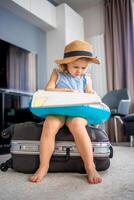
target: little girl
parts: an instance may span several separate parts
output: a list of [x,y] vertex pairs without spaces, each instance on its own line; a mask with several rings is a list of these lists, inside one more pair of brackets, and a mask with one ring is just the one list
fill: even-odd
[[[70,117],[50,115],[45,119],[41,136],[40,145],[40,164],[38,169],[33,176],[28,179],[32,182],[38,182],[42,181],[47,174],[49,168],[49,164],[50,160],[55,148],[55,137],[59,129],[65,124],[69,129],[73,136],[78,150],[83,160],[84,164],[86,170],[89,183],[94,184],[100,183],[102,180],[100,176],[96,170],[95,165],[93,159],[92,144],[89,137],[86,129],[87,121],[86,119],[78,117]],[[65,46],[64,53],[64,58],[60,60],[55,60],[58,65],[58,69],[54,69],[51,75],[50,79],[45,88],[45,90],[51,91],[72,92],[83,92],[90,93],[94,92],[92,89],[92,82],[90,78],[86,74],[88,68],[88,64],[93,63],[99,64],[99,60],[93,56],[93,51],[92,46],[88,43],[84,41],[76,40]]]

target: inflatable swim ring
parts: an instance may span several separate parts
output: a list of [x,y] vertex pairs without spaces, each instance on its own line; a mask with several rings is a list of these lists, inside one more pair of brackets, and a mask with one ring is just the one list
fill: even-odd
[[95,125],[103,123],[109,119],[110,115],[110,111],[108,107],[104,104],[102,103],[98,103],[100,104],[83,105],[73,106],[55,107],[45,107],[47,108],[39,107],[31,107],[30,105],[30,109],[33,114],[39,117],[44,118],[49,115],[60,115],[74,117],[81,117],[87,119],[89,125]]

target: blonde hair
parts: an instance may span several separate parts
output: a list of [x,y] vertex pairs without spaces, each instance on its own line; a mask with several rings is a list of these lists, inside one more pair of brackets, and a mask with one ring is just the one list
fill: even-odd
[[59,63],[58,68],[61,73],[68,73],[67,66],[67,64],[60,64]]

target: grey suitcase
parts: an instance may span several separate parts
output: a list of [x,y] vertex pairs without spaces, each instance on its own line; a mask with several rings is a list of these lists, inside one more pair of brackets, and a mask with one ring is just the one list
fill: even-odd
[[[11,144],[11,159],[1,165],[1,170],[6,171],[10,167],[19,172],[28,173],[34,173],[39,165],[39,149],[40,141],[39,143],[42,127],[42,123],[30,122],[25,122],[23,123],[16,124],[4,130],[3,129],[4,134],[8,134],[12,135]],[[50,164],[49,172],[76,172],[85,173],[84,165],[79,153],[75,145],[73,138],[71,134],[66,126],[60,129],[56,137],[56,143],[55,150],[51,159]],[[99,128],[88,126],[86,127],[92,142],[93,152],[95,165],[97,170],[105,170],[109,168],[110,164],[110,157],[112,157],[112,147],[108,139],[108,137],[105,131]]]

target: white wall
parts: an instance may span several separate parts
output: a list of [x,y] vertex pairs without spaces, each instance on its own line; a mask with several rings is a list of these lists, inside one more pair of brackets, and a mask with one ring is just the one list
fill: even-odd
[[82,17],[66,4],[62,4],[57,7],[56,8],[57,18],[56,16],[57,25],[56,29],[50,30],[52,31],[47,32],[47,76],[49,80],[49,78],[51,73],[53,69],[56,65],[54,62],[54,60],[63,58],[64,50],[64,46],[68,43],[75,39],[84,39],[84,26]]
[[[84,30],[83,21],[82,17],[66,4],[62,4],[57,7],[54,6],[46,0],[7,0],[3,1],[0,1],[0,5],[1,9],[5,8],[7,15],[4,15],[4,19],[1,19],[2,25],[4,28],[6,25],[6,30],[5,34],[2,33],[5,29],[1,30],[1,35],[3,34],[3,40],[9,32],[7,40],[5,41],[9,41],[10,36],[10,42],[14,44],[18,45],[27,49],[31,48],[31,45],[37,45],[38,49],[35,49],[35,51],[38,55],[39,70],[38,71],[38,82],[39,82],[38,86],[42,88],[46,83],[50,76],[50,74],[55,66],[54,60],[63,57],[64,50],[64,46],[68,43],[75,39],[84,39]],[[31,24],[34,24],[35,29],[39,26],[43,31],[39,31],[38,37],[32,42],[30,42],[35,34],[32,30],[29,35],[25,37],[24,35],[25,31],[27,33]],[[13,14],[14,18],[11,23],[4,23],[5,18],[7,18],[8,12]],[[27,26],[23,27],[21,21],[26,22]],[[16,27],[14,28],[10,28],[12,25]],[[8,30],[8,25],[9,27],[10,30]],[[16,19],[17,21],[15,25]],[[30,47],[26,46],[30,45]],[[11,19],[6,19],[9,20]],[[20,33],[21,30],[21,35]]]
[[[134,12],[134,0],[132,0],[132,6],[133,14]],[[134,18],[134,14],[133,15]]]
[[46,0],[4,0],[0,0],[0,6],[1,6],[9,10],[15,14],[17,16],[23,19],[40,28],[45,31],[51,30],[52,28],[56,28],[56,7]]
[[76,12],[71,8],[70,7],[66,5],[65,8],[65,34],[66,44],[72,41],[72,40],[83,39],[84,39],[84,25],[83,18]]
[[93,36],[95,37],[90,37],[87,41],[92,43],[94,47],[94,52],[101,61],[102,62],[98,65],[96,64],[92,64],[90,68],[89,66],[89,71],[92,77],[93,83],[93,88],[97,91],[98,95],[100,95],[102,98],[107,91],[106,76],[105,59],[104,42],[104,36],[102,33],[101,35]]
[[5,41],[22,48],[32,52],[36,54],[37,56],[37,73],[38,87],[40,88],[44,87],[45,82],[46,78],[46,68],[45,70],[46,62],[46,47],[45,49],[46,43],[46,33],[44,32],[40,29],[36,27],[24,20],[18,17],[14,14],[8,10],[0,7],[0,39],[2,39]]
[[92,44],[94,48],[94,55],[98,57],[101,61],[101,64],[99,65],[92,64],[92,65],[89,71],[90,72],[92,77],[93,83],[94,88],[101,97],[107,92],[106,70],[105,59],[104,39],[104,32],[105,34],[104,25],[104,2],[102,1],[98,3],[93,5],[92,5],[86,9],[80,12],[80,14],[83,18],[84,22],[84,26],[85,40],[91,43],[93,43]]
[[84,20],[84,26],[85,38],[93,37],[93,36],[101,34],[104,34],[105,30],[104,32],[104,2],[102,1],[98,3],[91,6],[84,10],[79,13],[83,18]]
[[63,5],[56,7],[56,14],[57,28],[47,32],[46,35],[47,47],[46,45],[47,53],[46,61],[47,63],[47,78],[48,80],[52,71],[52,69],[57,65],[54,62],[54,60],[63,56],[62,51],[63,53],[63,48],[65,44],[65,6],[63,3]]

